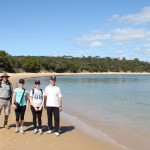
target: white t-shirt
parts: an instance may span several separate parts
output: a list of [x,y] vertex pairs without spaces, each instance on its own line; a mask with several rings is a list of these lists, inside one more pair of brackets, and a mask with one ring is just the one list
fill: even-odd
[[39,89],[34,89],[34,96],[33,93],[33,88],[30,92],[30,95],[33,99],[33,103],[35,107],[40,107],[42,105],[43,97],[43,91],[42,91]]
[[46,106],[49,107],[59,107],[59,98],[63,97],[62,96],[61,92],[59,87],[55,86],[52,86],[50,85],[46,87],[45,90],[45,96],[47,97]]

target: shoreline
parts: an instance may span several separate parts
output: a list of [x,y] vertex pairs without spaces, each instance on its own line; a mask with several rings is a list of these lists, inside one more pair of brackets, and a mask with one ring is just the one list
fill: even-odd
[[[63,133],[59,136],[61,137],[57,137],[53,134],[51,135],[47,135],[46,133],[47,119],[46,112],[44,109],[42,118],[43,124],[43,130],[46,130],[45,131],[42,136],[33,134],[32,119],[31,111],[25,113],[25,124],[24,126],[26,134],[24,135],[14,133],[15,125],[15,117],[14,110],[11,110],[11,114],[9,120],[9,124],[11,124],[11,126],[10,130],[4,129],[0,129],[0,134],[4,136],[0,137],[1,144],[0,142],[0,149],[10,149],[10,145],[11,145],[11,149],[18,150],[21,148],[23,150],[27,150],[25,149],[29,148],[33,150],[36,149],[36,150],[40,149],[41,145],[43,150],[47,150],[49,148],[53,149],[55,148],[56,150],[61,148],[61,150],[71,149],[74,150],[81,149],[86,150],[90,150],[92,149],[97,150],[101,149],[102,150],[118,150],[125,149],[115,145],[114,143],[104,142],[103,140],[99,140],[85,133],[81,130],[77,128],[75,124],[68,122],[70,121],[63,120],[61,119],[60,125],[62,132]],[[70,73],[18,73],[16,74],[10,73],[7,74],[10,75],[9,81],[13,84],[14,88],[20,78],[25,78],[23,79],[38,77],[46,77],[52,75],[80,75],[82,74]],[[2,113],[0,123],[1,125],[3,122],[3,118],[4,116],[2,111]]]
[[[144,73],[136,73],[126,72],[128,73],[124,72],[104,72],[100,73],[99,71],[99,73],[95,72],[91,73],[90,72],[86,72],[84,73],[9,73],[7,74],[11,76],[10,77],[9,79],[11,80],[12,84],[13,84],[17,83],[19,78],[23,78],[25,79],[30,78],[43,77],[47,77],[52,75],[59,76],[64,76],[79,75],[150,75],[150,73],[142,72]],[[1,72],[0,75],[2,74]],[[13,76],[13,80],[12,78]]]

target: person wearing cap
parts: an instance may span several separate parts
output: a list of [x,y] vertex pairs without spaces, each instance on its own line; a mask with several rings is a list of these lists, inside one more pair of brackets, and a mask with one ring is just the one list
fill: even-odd
[[8,78],[11,76],[7,75],[7,73],[3,73],[1,76],[0,87],[0,114],[1,116],[1,112],[4,107],[4,112],[5,116],[4,119],[4,123],[3,127],[9,129],[9,126],[7,125],[10,112],[11,100],[13,88],[12,84],[10,83],[8,79]]
[[[16,124],[15,133],[19,132],[19,126],[20,128],[20,133],[23,134],[25,133],[23,129],[24,121],[24,119],[25,111],[28,110],[28,93],[26,89],[24,87],[25,81],[24,79],[20,79],[19,82],[18,88],[15,88],[13,93],[12,102],[12,106],[14,110],[15,108]],[[19,107],[15,107],[17,106],[13,103],[16,102],[20,104],[20,106]]]
[[52,133],[53,130],[52,117],[54,114],[54,131],[57,137],[58,135],[59,137],[59,130],[60,116],[59,112],[63,111],[62,110],[62,95],[59,87],[57,86],[56,85],[56,76],[51,76],[50,79],[50,85],[48,85],[45,89],[45,103],[47,110],[48,125],[48,129],[49,129],[47,133],[48,134]]
[[[41,89],[40,88],[40,80],[35,80],[34,89],[33,88],[30,92],[30,99],[31,109],[33,117],[33,121],[34,129],[33,133],[36,134],[38,131],[40,135],[41,133],[42,135],[42,121],[41,116],[42,118],[42,112],[43,108],[44,100],[43,90]],[[36,119],[38,119],[38,121],[39,131],[37,128]]]

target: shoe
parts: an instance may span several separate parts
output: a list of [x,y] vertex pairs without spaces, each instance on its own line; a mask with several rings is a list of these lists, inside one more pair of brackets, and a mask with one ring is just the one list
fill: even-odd
[[37,129],[34,129],[33,133],[35,134],[39,131]]
[[39,128],[39,134],[41,135],[43,133],[41,128],[40,130]]
[[58,136],[60,135],[59,132],[55,132],[55,135]]
[[25,134],[24,130],[20,130],[21,135],[22,134]]
[[52,132],[52,130],[48,130],[47,133],[47,134],[51,134]]
[[17,126],[15,129],[15,133],[18,133],[19,132],[19,128]]
[[5,129],[9,129],[11,128],[7,125],[5,125],[4,127]]

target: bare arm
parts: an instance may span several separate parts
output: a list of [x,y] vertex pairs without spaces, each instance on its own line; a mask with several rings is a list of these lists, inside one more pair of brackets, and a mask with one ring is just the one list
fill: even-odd
[[15,109],[16,107],[14,104],[16,97],[16,93],[13,93],[12,98],[12,108]]
[[27,92],[26,97],[26,110],[29,110],[29,94]]
[[62,97],[60,97],[59,100],[59,110],[61,113],[62,109]]
[[34,108],[33,100],[32,96],[30,96],[29,101],[30,99],[30,103]]
[[39,109],[39,110],[43,109],[41,108],[44,107],[45,103],[44,104],[45,98],[44,94],[42,98],[42,103]]

